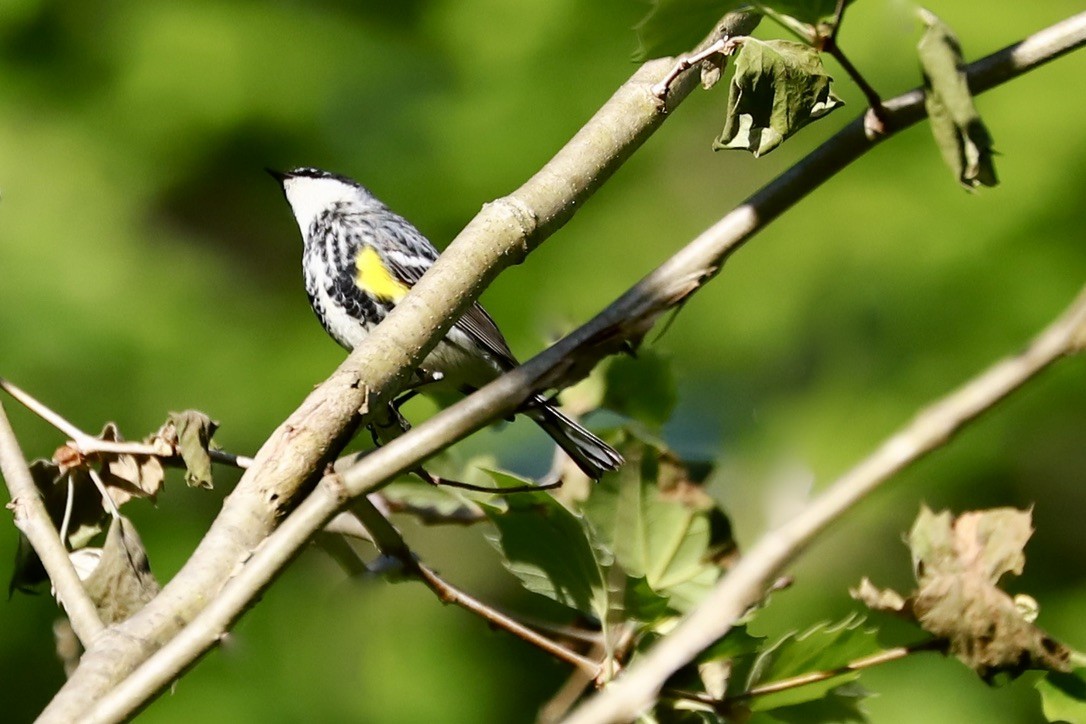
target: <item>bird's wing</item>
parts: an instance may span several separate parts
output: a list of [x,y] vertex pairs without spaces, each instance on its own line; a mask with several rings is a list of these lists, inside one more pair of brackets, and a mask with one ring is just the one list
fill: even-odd
[[[412,250],[412,254],[408,255],[396,250],[388,250],[385,255],[388,266],[396,276],[410,287],[414,286],[437,257],[437,250],[413,227],[405,221],[403,225],[397,227],[404,247]],[[515,367],[519,364],[494,320],[478,302],[474,302],[453,326],[465,333],[502,366],[508,369]]]

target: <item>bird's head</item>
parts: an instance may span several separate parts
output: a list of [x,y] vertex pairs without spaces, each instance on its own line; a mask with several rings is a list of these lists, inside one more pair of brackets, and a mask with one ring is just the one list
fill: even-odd
[[303,233],[307,232],[315,221],[325,213],[335,208],[345,206],[360,206],[375,200],[369,192],[356,182],[346,177],[316,168],[302,167],[284,173],[267,168],[268,173],[279,183]]

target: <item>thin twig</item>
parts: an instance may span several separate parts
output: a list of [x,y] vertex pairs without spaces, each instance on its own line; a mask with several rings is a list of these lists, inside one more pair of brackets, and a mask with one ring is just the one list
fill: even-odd
[[[0,388],[6,392],[25,407],[68,437],[72,446],[83,455],[89,455],[97,453],[116,454],[125,454],[160,458],[164,463],[181,457],[175,445],[170,445],[168,450],[164,450],[165,441],[160,441],[159,445],[135,442],[103,440],[85,432],[29,393],[4,378],[0,378]],[[213,461],[230,466],[244,469],[252,465],[253,458],[211,449],[207,451]]]
[[649,704],[666,679],[714,641],[725,635],[750,606],[758,600],[775,576],[806,549],[814,538],[879,486],[932,451],[946,444],[956,433],[1062,357],[1080,350],[1086,335],[1086,287],[1066,311],[1034,340],[1024,352],[999,362],[952,393],[925,409],[909,424],[885,441],[869,456],[836,481],[791,520],[767,534],[741,558],[716,587],[668,636],[662,639],[621,678],[577,710],[568,721],[572,724],[593,724],[628,720]]
[[667,74],[651,88],[652,95],[660,101],[664,101],[673,83],[689,69],[717,54],[729,55],[733,52],[737,42],[744,36],[748,35],[760,24],[761,16],[758,12],[732,12],[723,18],[692,52],[680,56]]
[[483,618],[492,626],[506,631],[537,647],[555,657],[578,668],[594,678],[599,673],[600,664],[584,657],[533,630],[491,607],[445,581],[434,571],[419,560],[410,549],[399,531],[365,495],[353,501],[352,509],[369,532],[384,555],[393,557],[401,564],[404,573],[421,581],[435,593],[442,602],[457,605]]
[[945,639],[932,639],[917,644],[884,650],[870,656],[860,658],[834,669],[811,672],[759,685],[738,694],[718,699],[704,692],[690,691],[678,689],[664,689],[661,693],[661,698],[686,700],[699,703],[711,707],[719,713],[729,714],[735,711],[736,705],[754,698],[800,687],[903,659],[912,654],[944,650],[946,645]]
[[885,133],[887,121],[889,117],[888,112],[879,94],[858,69],[848,58],[836,41],[836,33],[832,37],[826,39],[823,50],[835,58],[861,90],[869,106],[871,115],[875,123],[868,122],[868,127],[872,130],[871,136],[877,136]]
[[71,620],[72,626],[84,647],[89,647],[104,627],[93,604],[74,569],[67,550],[60,538],[45,507],[41,494],[34,482],[2,403],[0,403],[0,470],[3,474],[11,499],[9,506],[13,511],[15,524],[26,537],[41,561],[57,593],[57,597]]
[[831,33],[828,40],[833,44],[836,44],[836,40],[842,23],[844,14],[846,7],[846,0],[837,0],[833,17]]
[[666,97],[669,88],[676,78],[695,65],[717,54],[726,54],[725,51],[729,46],[731,39],[726,36],[717,39],[707,47],[699,51],[686,55],[681,56],[665,77],[652,87],[651,92],[658,98],[662,100]]
[[820,50],[828,53],[837,60],[861,90],[867,100],[870,110],[867,127],[869,137],[875,137],[885,132],[887,113],[880,96],[859,70],[845,55],[838,42],[838,38],[846,7],[846,0],[837,0],[830,35],[820,38]]
[[0,377],[0,389],[2,389],[29,410],[70,438],[74,439],[88,437],[84,432],[28,393],[4,378]]

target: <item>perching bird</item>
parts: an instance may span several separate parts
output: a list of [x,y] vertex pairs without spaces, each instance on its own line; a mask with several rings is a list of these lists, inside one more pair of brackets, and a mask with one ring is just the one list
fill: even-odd
[[[388,208],[361,185],[347,178],[314,168],[301,168],[285,173],[268,170],[280,184],[298,222],[304,240],[303,267],[306,291],[313,309],[330,336],[349,351],[362,342],[369,331],[382,320],[437,259],[438,251],[411,223]],[[422,392],[435,392],[434,384],[467,393],[482,386],[518,364],[496,324],[480,304],[474,302],[421,364],[427,376],[441,381],[424,385]],[[537,422],[589,477],[596,479],[624,463],[620,453],[560,411],[549,401],[535,394],[519,411]]]

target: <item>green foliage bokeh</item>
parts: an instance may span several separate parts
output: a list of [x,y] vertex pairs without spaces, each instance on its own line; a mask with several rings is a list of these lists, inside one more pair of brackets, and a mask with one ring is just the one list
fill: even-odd
[[[321,166],[358,178],[443,247],[484,202],[514,189],[576,131],[632,71],[633,26],[644,7],[626,0],[484,0],[197,2],[7,0],[0,9],[0,370],[90,432],[112,419],[132,439],[156,429],[171,409],[199,408],[223,423],[217,438],[231,452],[249,453],[343,357],[314,321],[301,289],[299,232],[265,167]],[[977,100],[996,142],[1001,186],[973,196],[959,190],[922,125],[881,147],[808,198],[729,261],[721,276],[687,304],[665,336],[651,344],[670,355],[680,387],[676,412],[663,434],[680,453],[719,462],[709,489],[727,505],[742,546],[802,500],[791,469],[810,470],[816,490],[933,398],[1021,344],[1066,304],[1083,282],[1086,148],[1077,93],[1085,60],[1073,54]],[[316,552],[304,555],[241,623],[232,638],[142,716],[146,721],[524,721],[559,686],[566,669],[410,584],[347,585],[333,564]],[[910,572],[902,538],[923,499],[932,507],[1035,506],[1036,529],[1022,585],[1041,603],[1040,625],[1075,648],[1086,648],[1086,545],[1078,519],[1086,501],[1086,362],[1073,359],[1039,380],[835,527],[796,568],[797,584],[767,612],[766,633],[805,627],[854,609],[844,590],[866,573],[881,585],[906,584]],[[863,109],[863,98],[832,60],[826,61],[846,108],[804,130],[765,160],[709,151],[724,114],[724,91],[695,94],[561,232],[489,288],[483,299],[522,358],[599,308]],[[875,721],[1025,721],[1039,714],[1029,686],[990,691],[954,662],[931,657],[864,674],[865,683],[883,694],[868,704]],[[17,595],[0,607],[0,671],[8,721],[28,721],[62,682],[49,631],[56,610],[47,598]],[[839,40],[877,88],[889,96],[918,85],[915,19],[898,3],[873,1],[852,6]],[[188,556],[237,476],[219,470],[214,493],[187,490],[176,473],[156,508],[130,504],[158,576],[165,581]],[[405,533],[427,561],[465,589],[509,609],[534,610],[476,530],[420,528],[408,522]],[[968,58],[977,58],[1082,8],[1075,2],[975,4],[948,0],[932,8],[958,32]],[[465,450],[494,452],[511,468],[532,472],[546,466],[546,440],[520,423],[465,441]],[[8,399],[3,400],[29,456],[48,456],[62,439]],[[0,536],[0,561],[13,558],[15,530]]]

